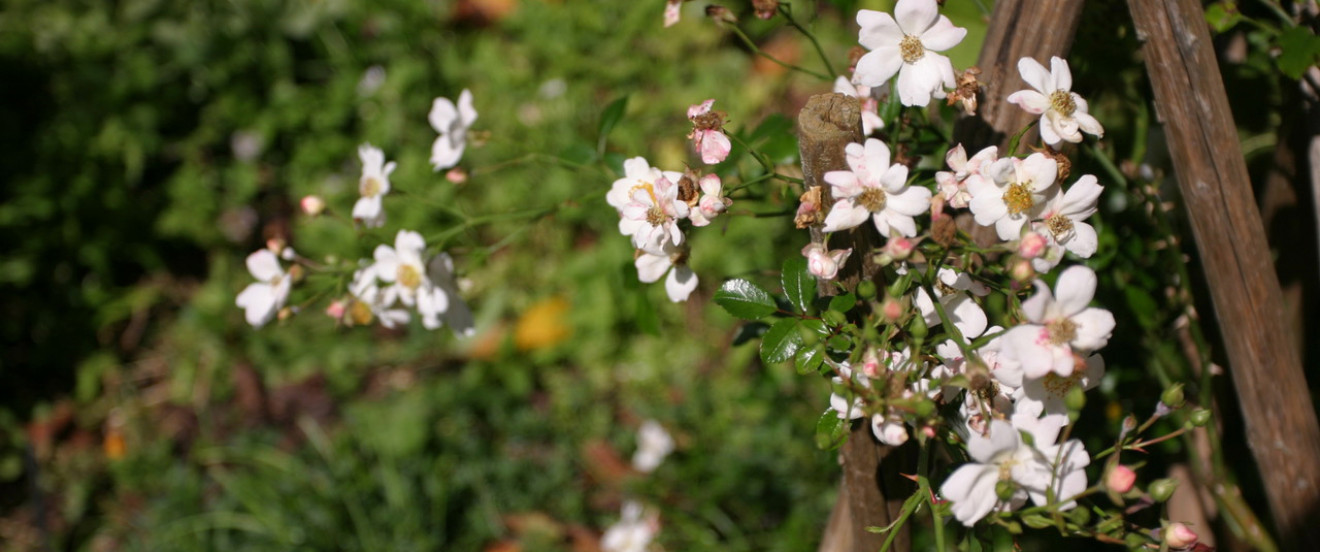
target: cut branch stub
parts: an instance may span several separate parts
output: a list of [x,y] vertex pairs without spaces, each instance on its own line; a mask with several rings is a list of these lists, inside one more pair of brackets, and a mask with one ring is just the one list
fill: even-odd
[[[839,496],[819,550],[825,552],[875,551],[882,546],[887,535],[869,532],[866,527],[887,526],[896,518],[906,495],[893,493],[898,472],[895,466],[882,468],[882,462],[894,449],[879,444],[873,437],[869,423],[862,423],[852,432],[840,451],[843,474]],[[833,201],[823,177],[826,172],[849,169],[845,155],[847,144],[863,142],[859,101],[855,98],[836,93],[812,96],[798,115],[799,146],[806,189],[819,186],[822,211],[827,213]],[[833,234],[831,248],[853,248],[853,253],[838,273],[838,281],[851,292],[862,278],[871,278],[878,268],[870,259],[870,252],[879,241],[878,231],[870,224],[864,224],[856,228]],[[910,545],[906,529],[894,529],[900,532],[890,550],[907,550]],[[817,224],[810,228],[812,243],[824,244],[825,236]],[[837,294],[837,286],[820,284],[817,292],[822,296]]]

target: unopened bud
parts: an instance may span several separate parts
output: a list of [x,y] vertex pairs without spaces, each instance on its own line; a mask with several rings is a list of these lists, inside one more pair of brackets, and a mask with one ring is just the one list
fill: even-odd
[[284,321],[292,317],[296,312],[290,307],[283,307],[278,311],[277,316],[279,321]]
[[1070,412],[1078,412],[1082,410],[1086,403],[1086,398],[1084,389],[1080,385],[1075,385],[1065,394],[1065,405]]
[[1010,274],[1014,281],[1022,283],[1030,282],[1037,275],[1029,260],[1025,259],[1018,259],[1013,261],[1010,267]]
[[467,171],[461,168],[454,168],[446,172],[445,179],[454,184],[462,184],[466,182],[468,178],[468,174]]
[[285,247],[285,241],[280,238],[272,238],[267,240],[266,245],[267,249],[278,256],[282,253]]
[[320,215],[324,210],[326,206],[324,199],[316,195],[306,195],[300,201],[300,207],[304,214],[313,217]]
[[1105,484],[1108,489],[1116,493],[1121,494],[1129,492],[1133,487],[1136,480],[1136,472],[1127,466],[1119,464],[1114,466],[1105,477]]
[[914,337],[919,338],[925,338],[928,334],[928,327],[923,316],[913,316],[908,328],[909,333]]
[[343,301],[337,300],[333,300],[327,307],[325,311],[326,315],[336,320],[341,320],[344,316],[347,309]]
[[1185,525],[1179,522],[1175,522],[1166,527],[1163,532],[1164,536],[1164,541],[1172,549],[1182,549],[1189,548],[1197,543],[1199,536]]
[[708,5],[706,8],[706,15],[718,22],[732,24],[737,22],[737,18],[725,7],[718,5]]
[[1090,522],[1092,515],[1090,509],[1083,507],[1077,507],[1068,512],[1069,521],[1079,526],[1085,526]]
[[1164,502],[1171,498],[1178,485],[1178,481],[1174,479],[1167,478],[1154,481],[1150,484],[1147,490],[1153,500],[1160,503]]
[[873,280],[864,280],[859,282],[856,289],[856,293],[859,298],[863,300],[868,300],[874,298],[876,295],[877,287]]
[[914,250],[917,244],[916,240],[900,236],[889,239],[886,245],[886,252],[895,260],[905,260],[909,258]]
[[1196,427],[1204,427],[1212,420],[1212,414],[1209,410],[1202,408],[1197,408],[1189,415],[1189,422]]
[[887,296],[882,304],[881,309],[883,315],[889,323],[897,323],[902,317],[904,313],[904,309],[900,300],[893,297]]
[[1046,238],[1039,233],[1033,231],[1029,231],[1024,234],[1019,243],[1018,254],[1025,259],[1033,259],[1038,257],[1043,253],[1048,244]]
[[1177,383],[1165,390],[1161,396],[1161,403],[1172,409],[1177,409],[1183,406],[1185,400],[1183,388],[1183,384]]
[[995,488],[996,496],[1001,500],[1006,502],[1011,500],[1018,488],[1014,482],[1010,480],[1001,480],[996,483]]

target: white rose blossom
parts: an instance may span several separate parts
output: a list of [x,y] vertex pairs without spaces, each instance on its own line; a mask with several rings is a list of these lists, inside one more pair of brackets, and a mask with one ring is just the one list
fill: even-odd
[[460,94],[457,105],[447,98],[439,97],[435,99],[428,117],[430,124],[439,135],[433,144],[430,161],[436,171],[456,166],[464,153],[467,141],[467,131],[479,116],[473,106],[473,96],[469,90],[465,89]]
[[[707,174],[697,178],[697,185],[700,191],[699,199],[696,199],[695,205],[690,204],[688,217],[694,227],[701,227],[709,225],[712,219],[724,212],[733,200],[722,196],[722,182],[719,176],[715,174]],[[688,175],[679,178],[690,178]]]
[[1110,311],[1090,306],[1097,283],[1096,275],[1090,268],[1079,265],[1064,270],[1056,283],[1054,294],[1042,281],[1036,280],[1037,293],[1022,303],[1022,311],[1028,323],[1010,329],[1004,336],[1000,360],[1016,369],[1020,368],[1024,379],[1040,378],[1051,372],[1060,376],[1072,376],[1080,359],[1074,353],[1095,351],[1106,344],[1115,326],[1115,319]]
[[890,165],[890,149],[878,139],[868,139],[865,144],[851,143],[845,149],[845,158],[851,170],[826,172],[823,179],[832,186],[832,195],[836,200],[825,220],[823,231],[834,232],[855,227],[870,219],[882,236],[888,237],[894,233],[913,238],[917,232],[914,217],[930,210],[931,191],[923,187],[907,185],[908,168],[900,164]]
[[1094,175],[1083,175],[1066,192],[1053,195],[1046,204],[1040,216],[1041,222],[1036,224],[1038,230],[1054,244],[1061,246],[1081,258],[1090,258],[1098,248],[1098,237],[1094,228],[1084,221],[1096,212],[1098,199],[1103,189]]
[[630,500],[623,504],[621,519],[605,531],[600,542],[600,547],[603,552],[645,552],[658,531],[659,523],[658,517],[654,514],[647,514],[641,504]]
[[966,180],[967,189],[971,196],[969,207],[977,223],[983,226],[994,226],[1000,239],[1010,241],[1018,239],[1024,226],[1029,222],[1038,218],[1051,192],[1057,191],[1054,186],[1058,171],[1057,162],[1041,153],[1035,153],[1024,159],[1008,158],[998,160],[982,171],[982,178]]
[[644,473],[649,473],[655,470],[674,449],[674,442],[672,438],[662,425],[655,421],[647,419],[640,427],[638,433],[638,447],[632,459],[632,466],[637,470]]
[[683,176],[678,172],[665,172],[650,166],[643,157],[635,157],[624,162],[625,177],[615,181],[606,196],[607,202],[618,210],[621,217],[619,229],[622,234],[631,237],[636,248],[651,251],[658,255],[663,243],[678,245],[685,239],[676,221],[688,217],[690,207],[677,199],[678,188],[676,184]]
[[270,322],[284,305],[290,293],[292,280],[283,270],[277,256],[268,249],[261,249],[246,257],[246,265],[251,275],[258,281],[250,284],[236,297],[236,305],[245,309],[245,320],[256,329]]
[[383,226],[385,219],[385,214],[382,208],[382,197],[392,189],[389,177],[396,167],[395,161],[386,163],[384,154],[380,149],[368,144],[362,144],[358,151],[362,166],[362,172],[359,182],[360,197],[353,207],[352,214],[353,219],[361,221],[366,227],[371,228]]
[[391,297],[389,302],[385,301],[386,295],[379,286],[374,264],[355,271],[349,290],[355,299],[354,309],[359,304],[368,310],[364,313],[348,312],[354,322],[368,323],[369,319],[375,317],[385,328],[393,328],[405,325],[409,322],[410,316],[407,310],[393,307],[395,303],[395,298]]
[[970,179],[982,179],[981,171],[997,161],[997,147],[991,146],[980,151],[969,159],[961,143],[946,152],[946,164],[953,171],[941,171],[936,173],[937,190],[944,195],[950,207],[957,208],[966,208],[971,198],[966,182]]
[[1072,78],[1067,62],[1059,57],[1051,57],[1052,70],[1046,70],[1043,65],[1031,58],[1019,59],[1018,67],[1023,80],[1036,90],[1021,90],[1008,96],[1007,101],[1018,105],[1031,114],[1041,115],[1039,130],[1042,140],[1053,147],[1063,141],[1077,143],[1081,141],[1083,132],[1099,137],[1103,137],[1103,129],[1099,122],[1088,113],[1089,109],[1087,102],[1078,94],[1071,92]]
[[[937,282],[932,288],[950,320],[966,339],[973,339],[984,333],[988,324],[987,315],[973,299],[970,295],[983,296],[990,292],[984,285],[972,279],[968,273],[945,267],[937,271]],[[924,288],[918,287],[915,302],[928,326],[939,326],[942,322],[931,298],[926,292]],[[924,265],[917,265],[915,270],[925,271]]]
[[856,19],[861,28],[859,42],[870,51],[857,61],[853,82],[864,86],[879,87],[898,74],[897,90],[902,104],[908,106],[925,106],[932,97],[945,98],[944,89],[956,87],[953,65],[946,56],[935,53],[945,51],[960,43],[968,31],[953,25],[948,18],[939,14],[936,0],[899,0],[894,7],[894,15],[871,10],[860,10]]

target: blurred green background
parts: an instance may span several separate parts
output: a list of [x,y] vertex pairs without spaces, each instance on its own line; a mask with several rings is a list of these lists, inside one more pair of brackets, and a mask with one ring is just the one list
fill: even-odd
[[[808,240],[783,217],[738,216],[794,209],[796,199],[774,185],[742,192],[729,215],[690,235],[701,285],[688,304],[669,304],[661,287],[637,284],[629,244],[603,197],[624,158],[641,155],[667,170],[698,163],[687,142],[686,106],[714,97],[736,131],[787,167],[797,161],[791,121],[806,98],[832,85],[760,60],[729,32],[703,17],[704,2],[685,3],[680,25],[661,28],[663,1],[446,0],[428,1],[125,0],[117,2],[8,0],[0,6],[0,163],[5,173],[0,198],[0,328],[5,350],[0,372],[0,543],[4,549],[133,550],[590,550],[627,495],[641,497],[661,510],[660,542],[668,550],[814,550],[832,505],[838,474],[836,454],[816,449],[811,436],[830,391],[822,382],[759,362],[754,344],[733,344],[741,326],[708,301],[724,277],[747,277],[773,287],[775,270]],[[1122,322],[1106,354],[1111,372],[1086,419],[1099,447],[1123,413],[1151,408],[1163,382],[1186,377],[1186,360],[1172,334],[1185,300],[1166,293],[1178,250],[1149,247],[1169,234],[1147,215],[1137,176],[1095,164],[1160,160],[1146,145],[1152,118],[1130,28],[1119,24],[1082,30],[1076,86],[1106,118],[1107,142],[1075,162],[1109,186],[1098,226],[1108,252],[1088,263],[1106,271],[1100,299]],[[472,224],[446,241],[478,320],[478,336],[458,341],[447,330],[339,328],[316,308],[256,331],[247,326],[233,298],[250,280],[242,260],[272,237],[286,240],[307,258],[361,259],[403,227],[434,237],[472,217],[548,207],[551,215]],[[297,211],[300,196],[319,193],[342,215],[357,197],[357,145],[370,141],[398,163],[385,228],[359,233],[336,217],[307,218]],[[454,98],[470,88],[480,115],[462,165],[470,176],[456,185],[430,169],[427,112],[435,96]],[[891,2],[794,1],[792,7],[840,69],[856,42],[855,9],[887,9]],[[730,1],[749,37],[776,57],[823,71],[809,44],[780,21],[757,21],[745,2]],[[657,418],[676,438],[678,449],[653,475],[628,469],[638,425]],[[951,55],[957,68],[974,63],[990,3],[958,0],[944,9],[971,37]],[[747,157],[719,167],[729,183],[757,176],[758,165]],[[599,133],[603,107],[626,96],[626,112],[606,138]],[[312,280],[293,294],[295,304],[336,288]],[[1124,18],[1124,12],[1097,6],[1087,17]],[[1244,82],[1277,77],[1244,70]],[[1179,441],[1168,442],[1169,461],[1179,458]]]

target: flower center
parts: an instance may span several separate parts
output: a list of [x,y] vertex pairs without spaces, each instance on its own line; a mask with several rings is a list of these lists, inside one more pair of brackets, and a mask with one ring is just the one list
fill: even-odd
[[724,112],[712,111],[697,116],[692,119],[695,130],[720,130],[724,124]]
[[1062,345],[1070,342],[1076,338],[1077,328],[1077,324],[1068,318],[1064,318],[1050,322],[1047,326],[1050,336],[1050,342],[1054,345]]
[[1049,99],[1052,109],[1066,117],[1072,115],[1076,110],[1076,104],[1070,92],[1063,90],[1056,90],[1050,94]]
[[886,194],[884,190],[879,188],[867,188],[858,198],[858,203],[872,213],[883,211],[886,204]]
[[1032,208],[1034,204],[1031,192],[1027,185],[1023,183],[1015,182],[1009,185],[1008,191],[1003,194],[1002,198],[1010,214],[1016,215],[1021,214]]
[[354,300],[349,308],[348,315],[349,319],[356,325],[365,325],[370,323],[373,318],[372,310],[368,304],[362,301]]
[[1071,219],[1061,214],[1057,214],[1046,219],[1046,225],[1050,232],[1054,235],[1056,239],[1060,238],[1073,230],[1073,223]]
[[375,177],[366,177],[362,179],[360,187],[361,195],[365,197],[373,197],[380,194],[383,185],[381,181]]
[[417,289],[421,284],[421,276],[417,269],[410,265],[406,264],[400,264],[397,271],[397,279],[398,283],[409,289]]
[[919,38],[911,35],[905,35],[900,44],[900,50],[903,60],[908,63],[915,63],[923,57],[925,52],[924,46]]
[[660,207],[657,205],[649,208],[646,213],[646,219],[647,223],[653,226],[659,226],[667,220],[667,216]]
[[1078,384],[1081,377],[1079,373],[1075,372],[1071,375],[1067,377],[1060,376],[1053,372],[1049,372],[1042,380],[1042,384],[1046,391],[1055,396],[1060,398],[1064,397],[1071,388]]

